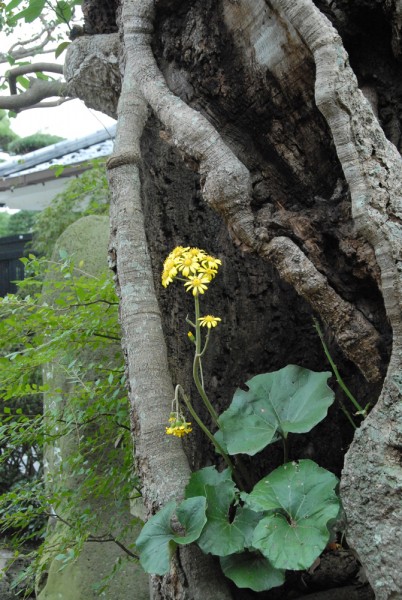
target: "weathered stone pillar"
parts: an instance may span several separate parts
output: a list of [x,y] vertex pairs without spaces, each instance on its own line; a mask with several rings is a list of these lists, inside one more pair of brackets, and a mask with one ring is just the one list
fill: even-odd
[[[129,562],[115,576],[106,590],[100,594],[93,586],[108,575],[119,558],[124,555],[124,551],[114,542],[97,542],[85,543],[82,551],[77,559],[69,563],[62,569],[63,563],[55,558],[54,549],[67,526],[57,519],[52,519],[53,523],[49,523],[48,542],[52,555],[48,554],[49,565],[46,578],[42,577],[37,587],[37,600],[94,600],[101,597],[107,600],[149,600],[148,577],[137,563]],[[74,256],[75,265],[84,260],[84,270],[91,275],[98,275],[107,268],[107,249],[109,233],[108,217],[88,216],[77,221],[67,228],[58,240],[54,253],[54,260],[59,259],[59,249],[66,250],[69,256]],[[125,530],[124,538],[118,541],[129,547],[139,534],[138,527],[130,524],[134,517],[130,513],[129,499],[118,498],[118,506],[115,511],[111,510],[111,502],[117,491],[111,488],[109,497],[85,498],[85,508],[95,512],[97,519],[96,531],[90,533],[97,537],[106,536],[113,531],[113,522],[119,522],[121,530]],[[62,414],[65,408],[63,398],[70,397],[77,384],[68,380],[64,371],[56,364],[49,364],[44,373],[44,378],[51,387],[44,400],[44,410],[50,413],[58,412]],[[48,484],[57,486],[61,461],[66,465],[66,458],[77,451],[77,436],[70,434],[57,439],[45,452],[45,462]],[[115,450],[112,443],[106,438],[104,447],[95,450],[89,456],[90,468],[102,476],[101,470],[109,451],[114,450],[112,460],[116,461]],[[83,349],[80,353],[80,360],[84,359],[93,362],[98,359],[105,361],[104,350]],[[67,465],[63,470],[63,486],[73,490],[81,481],[82,476],[73,473],[69,478]],[[83,435],[93,434],[96,421],[80,430]],[[49,293],[49,301],[55,300],[53,295]]]

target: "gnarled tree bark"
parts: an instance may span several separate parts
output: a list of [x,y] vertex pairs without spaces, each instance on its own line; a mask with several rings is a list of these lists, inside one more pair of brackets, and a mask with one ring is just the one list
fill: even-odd
[[[227,332],[212,350],[208,365],[213,398],[220,409],[226,408],[233,389],[254,374],[296,362],[318,370],[324,367],[319,345],[309,325],[313,314],[322,318],[338,365],[365,402],[378,403],[358,431],[346,457],[341,489],[348,520],[347,538],[361,558],[378,599],[398,598],[402,585],[399,563],[402,511],[399,499],[401,483],[401,279],[401,157],[384,132],[400,146],[400,124],[394,110],[391,124],[386,122],[383,88],[353,44],[351,31],[362,33],[371,13],[388,21],[394,73],[399,73],[400,8],[398,2],[345,1],[305,0],[121,0],[120,34],[85,36],[73,42],[67,55],[65,73],[69,94],[83,98],[88,105],[118,117],[119,127],[115,150],[107,166],[113,195],[111,257],[121,298],[121,312],[138,466],[143,479],[145,501],[149,514],[171,498],[180,498],[191,467],[215,460],[212,452],[206,449],[203,457],[162,435],[172,396],[172,377],[191,386],[187,372],[188,348],[177,336],[178,306],[186,305],[173,290],[170,301],[162,292],[159,277],[162,260],[174,244],[200,245],[225,259],[224,282],[216,285],[217,304],[226,312]],[[191,550],[183,550],[173,564],[170,577],[153,579],[154,598],[230,598],[232,593]],[[352,433],[334,408],[331,423],[294,446],[294,457],[311,456],[339,474]],[[323,13],[327,12],[350,46],[363,94],[350,66],[343,41]],[[264,472],[276,464],[275,448],[252,468]],[[388,363],[390,325],[392,329],[392,354]],[[90,31],[103,31],[92,22]]]

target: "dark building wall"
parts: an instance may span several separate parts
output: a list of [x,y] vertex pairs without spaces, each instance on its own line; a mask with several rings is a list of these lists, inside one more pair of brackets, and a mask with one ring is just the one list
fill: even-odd
[[0,238],[0,297],[4,297],[8,293],[15,293],[16,287],[15,281],[22,280],[24,276],[24,265],[19,259],[24,256],[26,243],[32,240],[32,234],[19,234]]

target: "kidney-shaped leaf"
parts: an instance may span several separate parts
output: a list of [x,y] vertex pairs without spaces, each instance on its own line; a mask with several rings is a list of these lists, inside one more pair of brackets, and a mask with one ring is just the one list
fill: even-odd
[[[262,515],[252,510],[242,507],[234,507],[236,487],[232,481],[224,481],[214,486],[206,485],[205,490],[207,502],[206,516],[207,522],[197,542],[202,551],[206,553],[211,553],[218,556],[224,556],[241,551],[247,546],[251,545],[254,530]],[[234,519],[231,511],[235,512]]]
[[224,574],[235,583],[238,588],[249,588],[256,592],[264,591],[282,585],[285,580],[285,574],[283,570],[275,569],[266,558],[257,553],[243,552],[245,553],[235,554],[220,558],[221,566]]
[[294,365],[288,365],[279,371],[258,375],[247,381],[248,391],[237,389],[230,406],[219,418],[219,424],[229,454],[245,453],[253,456],[267,445],[277,440],[280,435],[286,437],[288,433],[304,433],[309,431],[326,416],[328,408],[334,400],[334,393],[326,384],[331,372],[316,372]]
[[255,528],[252,545],[261,551],[276,568],[298,570],[309,568],[325,547],[329,539],[328,523],[338,515],[340,503],[335,491],[338,481],[336,477],[310,460],[303,460],[298,463],[288,463],[278,468],[256,485],[251,493],[241,495],[246,505],[253,510],[262,510],[270,512]]
[[228,481],[232,482],[231,474],[228,468],[221,472],[218,472],[215,466],[209,466],[192,473],[188,484],[185,489],[185,497],[188,498],[198,496],[206,496],[205,485],[215,486],[224,481]]
[[[196,497],[185,500],[176,508],[176,502],[172,501],[147,521],[136,541],[136,546],[140,553],[140,563],[146,572],[159,575],[165,575],[169,570],[171,556],[177,544],[183,545],[191,543],[198,538],[206,522],[206,497]],[[182,536],[173,531],[171,524],[171,519],[175,511],[180,524],[185,528],[186,534]]]

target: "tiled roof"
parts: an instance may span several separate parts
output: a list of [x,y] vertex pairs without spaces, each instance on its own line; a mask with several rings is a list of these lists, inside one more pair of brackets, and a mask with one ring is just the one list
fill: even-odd
[[35,172],[45,171],[56,165],[61,165],[65,166],[76,165],[97,158],[110,155],[113,148],[113,139],[115,134],[116,126],[111,127],[94,133],[84,137],[73,140],[68,140],[16,157],[0,164],[0,176],[3,180]]
[[[0,206],[7,206],[13,208],[32,210],[41,210],[50,204],[53,198],[64,189],[70,179],[82,173],[90,167],[89,161],[95,158],[108,157],[112,152],[116,126],[112,126],[84,137],[71,140],[67,140],[6,161],[0,164]],[[66,167],[60,174],[55,167],[59,165]]]

